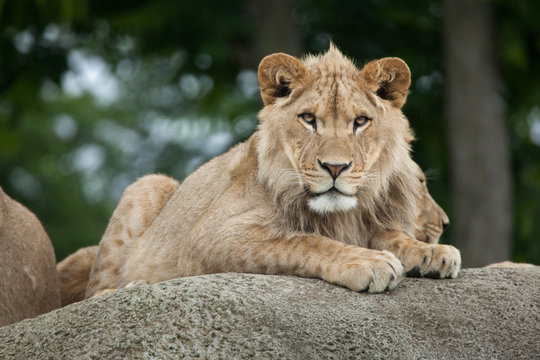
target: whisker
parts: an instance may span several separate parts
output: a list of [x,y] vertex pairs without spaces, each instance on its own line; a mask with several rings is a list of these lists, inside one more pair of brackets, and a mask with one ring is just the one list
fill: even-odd
[[424,172],[424,173],[426,180],[438,180],[441,178],[440,171],[437,169],[429,169],[425,171]]

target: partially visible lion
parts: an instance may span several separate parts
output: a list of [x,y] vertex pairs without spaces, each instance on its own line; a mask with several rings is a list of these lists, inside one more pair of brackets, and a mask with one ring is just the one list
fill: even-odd
[[2,258],[0,262],[0,327],[51,311],[60,307],[60,298],[56,268],[55,254],[49,238],[40,222],[33,213],[19,203],[10,198],[0,187],[0,251]]
[[503,261],[501,262],[493,263],[486,266],[484,267],[489,268],[528,268],[535,267],[536,265],[528,263],[520,263],[509,261]]
[[122,197],[101,240],[91,272],[86,297],[134,283],[154,283],[177,277],[222,272],[239,272],[294,275],[320,278],[356,291],[382,292],[396,287],[405,274],[442,278],[458,276],[461,264],[460,252],[452,246],[425,243],[414,238],[415,224],[423,193],[416,166],[410,156],[406,136],[411,130],[401,110],[410,88],[410,72],[406,64],[398,58],[386,58],[370,62],[360,70],[333,46],[326,54],[299,59],[281,53],[268,56],[261,61],[258,74],[264,107],[259,114],[260,127],[248,140],[205,164],[184,180],[159,212],[152,211],[153,198],[143,199],[148,188],[158,193],[166,178],[158,175],[143,177],[128,188]]
[[432,244],[437,243],[442,233],[449,226],[449,218],[442,208],[437,204],[431,196],[427,187],[427,180],[421,168],[418,165],[417,170],[418,178],[422,186],[423,205],[416,220],[417,228],[415,232],[415,236],[417,240]]

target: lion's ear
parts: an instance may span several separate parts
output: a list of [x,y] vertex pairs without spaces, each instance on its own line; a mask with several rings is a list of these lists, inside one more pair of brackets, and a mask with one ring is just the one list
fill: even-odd
[[394,57],[390,57],[372,61],[366,65],[361,71],[362,76],[371,90],[382,99],[390,101],[395,107],[400,108],[405,104],[411,82],[411,74],[409,68],[403,60]]
[[262,99],[265,105],[269,105],[275,102],[276,98],[286,97],[300,84],[307,71],[305,65],[298,59],[292,56],[282,53],[277,53],[265,57],[261,62],[258,69],[258,77]]

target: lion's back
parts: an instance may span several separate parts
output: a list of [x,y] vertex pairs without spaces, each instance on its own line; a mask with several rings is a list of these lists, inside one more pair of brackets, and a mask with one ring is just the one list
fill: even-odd
[[0,326],[5,325],[42,314],[60,307],[60,300],[55,255],[51,242],[40,222],[34,214],[4,193],[0,187],[0,250],[4,259],[0,262]]

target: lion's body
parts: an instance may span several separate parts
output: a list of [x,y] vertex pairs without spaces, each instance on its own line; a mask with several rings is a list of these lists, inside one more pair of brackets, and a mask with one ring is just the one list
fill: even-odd
[[[81,249],[59,262],[57,266],[61,296],[63,306],[82,300],[84,300],[92,266],[99,246],[90,246]],[[437,243],[443,231],[443,224],[448,224],[448,216],[433,199],[427,189],[423,172],[419,168],[419,181],[425,184],[422,189],[426,192],[422,195],[423,202],[416,220],[416,238],[421,241],[432,243]],[[138,184],[146,182],[152,185],[143,192],[136,188],[126,193],[134,207],[144,208],[149,214],[157,214],[171,198],[163,197],[163,192],[155,191],[165,184],[166,192],[172,195],[171,188],[179,186],[171,179],[163,179],[159,181],[153,176],[139,180]],[[131,219],[128,213],[117,219],[125,224],[135,223],[141,219],[137,214],[132,214],[137,220]],[[155,197],[154,201],[148,202],[148,197]],[[153,208],[149,209],[149,202]]]
[[[259,115],[261,126],[248,140],[202,166],[179,185],[168,184],[168,178],[158,175],[143,177],[126,190],[101,241],[91,273],[86,295],[90,297],[109,288],[120,288],[134,282],[154,283],[177,277],[222,272],[246,272],[270,274],[291,274],[308,277],[317,277],[356,290],[382,291],[397,286],[406,271],[438,277],[456,277],[460,267],[460,253],[451,246],[425,243],[413,239],[418,210],[422,205],[422,185],[418,180],[417,166],[410,157],[407,136],[410,132],[408,121],[401,112],[410,82],[410,71],[400,59],[388,58],[370,63],[360,71],[334,47],[324,56],[307,58],[304,62],[283,54],[274,54],[264,59],[258,69],[261,92],[265,106]],[[159,201],[149,200],[156,193]]]
[[0,263],[0,326],[2,326],[45,313],[60,307],[60,298],[58,286],[58,280],[55,266],[56,262],[53,248],[49,238],[40,222],[35,215],[22,205],[12,199],[0,189],[0,249],[2,256]]

